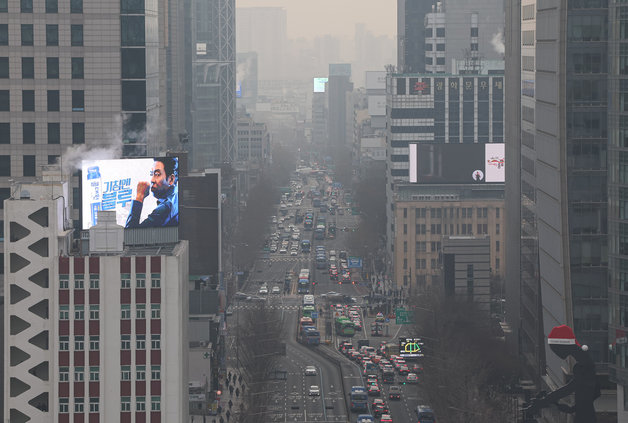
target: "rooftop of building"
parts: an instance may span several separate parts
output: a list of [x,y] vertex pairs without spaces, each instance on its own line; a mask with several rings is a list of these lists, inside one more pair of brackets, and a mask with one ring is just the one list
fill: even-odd
[[391,73],[392,77],[417,77],[428,78],[459,77],[503,77],[506,71],[502,70],[493,70],[488,74],[460,74],[440,73],[436,74],[432,73]]
[[395,201],[450,201],[473,200],[504,200],[504,183],[488,183],[484,184],[463,185],[459,184],[430,184],[396,184],[394,196]]

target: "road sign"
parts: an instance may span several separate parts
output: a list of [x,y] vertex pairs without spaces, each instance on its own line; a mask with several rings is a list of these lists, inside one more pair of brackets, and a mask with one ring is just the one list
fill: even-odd
[[414,323],[414,314],[412,310],[407,310],[403,308],[397,308],[395,310],[396,324],[409,324]]
[[314,319],[318,318],[319,316],[318,317],[318,312],[311,312],[311,318]]
[[362,266],[362,259],[358,257],[351,257],[351,256],[347,258],[347,264],[348,268],[361,268]]

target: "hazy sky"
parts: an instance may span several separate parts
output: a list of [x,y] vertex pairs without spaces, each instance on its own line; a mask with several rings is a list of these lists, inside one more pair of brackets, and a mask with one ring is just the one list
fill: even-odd
[[287,12],[287,27],[288,37],[292,39],[299,37],[312,38],[319,35],[329,34],[333,35],[353,38],[356,23],[364,23],[369,30],[375,34],[380,35],[396,36],[396,20],[397,0],[236,0],[236,7],[283,7]]

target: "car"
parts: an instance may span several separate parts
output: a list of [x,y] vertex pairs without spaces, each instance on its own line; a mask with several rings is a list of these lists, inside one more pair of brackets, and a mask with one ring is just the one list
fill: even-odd
[[268,290],[267,287],[263,286],[259,289],[258,294],[263,295],[264,295],[268,294]]
[[270,248],[270,252],[275,253],[278,251],[277,245],[276,244],[272,244]]
[[305,371],[306,372],[304,372],[306,376],[316,376],[317,374],[317,370],[315,366],[306,366]]
[[384,313],[378,312],[375,319],[376,322],[385,322],[385,318],[383,314]]
[[418,382],[418,376],[414,373],[408,373],[406,376],[406,383],[411,384],[417,384]]
[[272,294],[280,294],[281,292],[281,290],[279,286],[273,286],[272,290]]
[[375,422],[375,418],[372,415],[368,414],[361,414],[363,415],[358,415],[356,422],[357,423],[373,423]]
[[417,417],[420,423],[435,423],[436,421],[435,416],[433,411],[430,406],[424,405],[418,405],[416,409]]
[[368,386],[377,385],[378,383],[378,382],[377,378],[367,378],[367,384]]
[[388,405],[382,400],[382,403],[378,403],[373,405],[372,410],[373,410],[373,414],[377,417],[381,416],[390,412]]
[[237,292],[234,294],[234,298],[238,300],[242,300],[247,298],[248,296],[248,294],[241,292]]
[[292,249],[290,253],[291,256],[296,256],[298,255],[298,251],[296,249]]
[[380,422],[384,423],[391,423],[393,422],[392,417],[388,414],[383,414],[382,416],[381,414]]
[[393,399],[400,400],[401,398],[401,393],[402,391],[400,386],[394,385],[390,387],[389,394],[389,399]]
[[283,245],[279,251],[280,254],[286,254],[287,252],[287,250]]
[[399,366],[398,371],[400,375],[409,374],[410,371],[409,370],[408,366],[404,364],[403,364]]
[[308,395],[313,396],[320,396],[320,390],[319,386],[315,385],[311,385],[309,389]]
[[371,396],[380,396],[381,392],[381,390],[377,384],[369,386],[368,391],[368,395]]

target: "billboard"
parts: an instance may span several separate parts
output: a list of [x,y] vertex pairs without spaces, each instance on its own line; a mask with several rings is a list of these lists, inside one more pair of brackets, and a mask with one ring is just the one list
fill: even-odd
[[415,358],[424,356],[423,347],[423,343],[421,338],[413,337],[400,337],[399,340],[399,355],[404,358]]
[[471,144],[448,143],[444,144],[425,144],[411,143],[409,147],[409,179],[410,183],[433,184],[466,184],[503,183],[505,179],[505,149],[503,143]]
[[366,90],[386,90],[386,81],[387,71],[366,71]]
[[117,223],[126,228],[136,228],[178,226],[179,220],[178,182],[179,162],[177,157],[146,158],[110,160],[87,160],[82,162],[82,227],[85,231],[97,223],[97,211],[102,210],[115,210]]
[[313,78],[313,92],[316,93],[324,93],[325,91],[325,85],[328,81],[328,77],[315,77],[317,78]]
[[386,95],[368,95],[368,112],[370,116],[386,116]]

